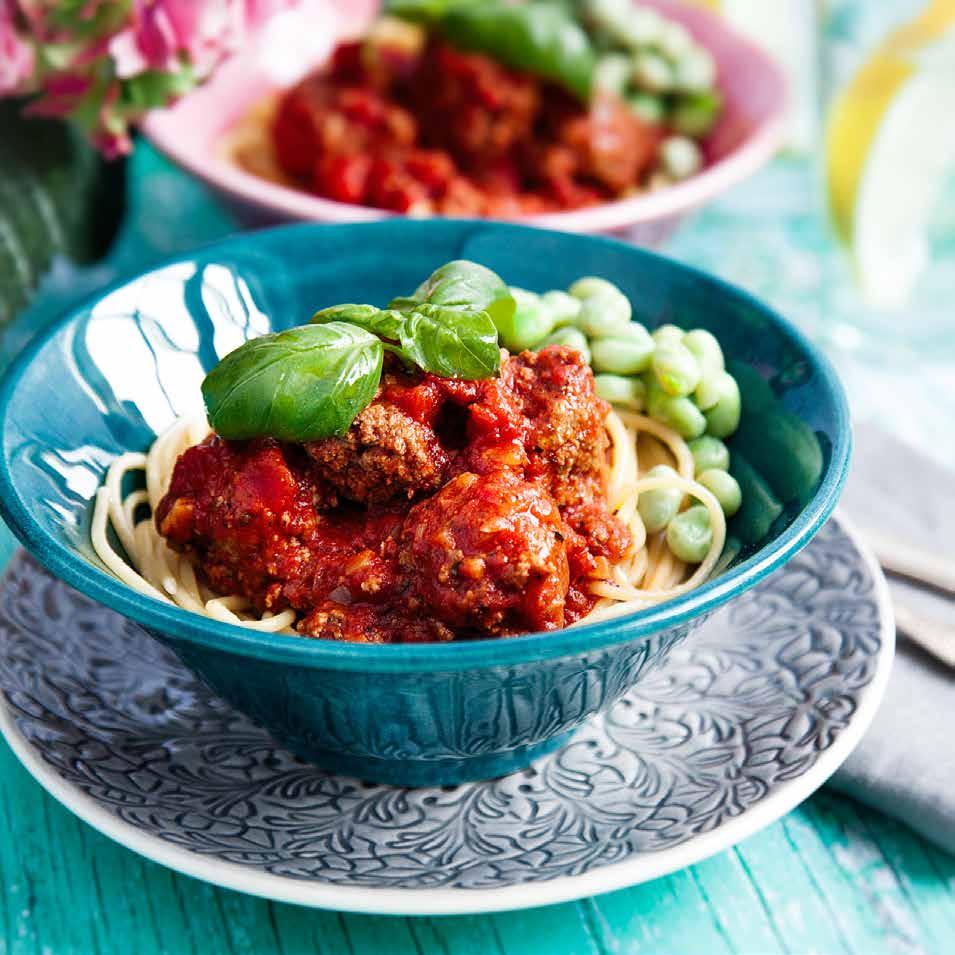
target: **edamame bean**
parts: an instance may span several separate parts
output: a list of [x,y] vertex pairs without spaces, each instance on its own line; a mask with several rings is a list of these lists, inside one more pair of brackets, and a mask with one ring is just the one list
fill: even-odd
[[625,44],[636,50],[654,44],[658,41],[665,24],[664,20],[656,11],[646,7],[638,8],[631,6],[627,16],[623,22],[619,39]]
[[642,90],[657,93],[667,93],[673,86],[673,69],[664,57],[652,51],[646,50],[637,53],[633,59],[633,68],[632,77],[635,84]]
[[664,324],[655,329],[652,333],[652,337],[658,346],[671,343],[681,343],[684,335],[684,330],[672,324]]
[[592,361],[590,350],[586,336],[577,328],[566,326],[555,330],[540,343],[536,350],[552,345],[566,346],[579,352],[585,363],[589,365]]
[[702,329],[696,329],[686,334],[683,339],[683,343],[697,358],[701,371],[701,376],[694,395],[697,405],[704,411],[712,407],[719,400],[721,375],[724,370],[724,358],[718,342],[712,334]]
[[669,175],[678,180],[686,179],[698,172],[702,165],[702,154],[698,145],[690,138],[681,135],[669,136],[661,143],[659,157],[660,167]]
[[721,371],[725,369],[724,357],[719,342],[713,334],[704,329],[694,329],[684,334],[681,343],[694,354],[702,366],[716,366]]
[[742,503],[742,494],[738,482],[727,471],[715,468],[711,468],[698,475],[697,481],[713,493],[725,515],[730,517],[737,513]]
[[513,287],[509,289],[517,305],[516,310],[509,320],[497,324],[501,343],[510,351],[515,353],[536,347],[553,329],[553,320],[550,311],[544,307],[538,294],[522,289]]
[[675,343],[664,343],[656,348],[652,358],[653,371],[663,391],[672,396],[681,397],[690,395],[700,382],[700,366],[691,351],[681,344]]
[[730,463],[730,453],[727,447],[721,440],[710,435],[703,435],[690,441],[688,445],[694,460],[694,474],[698,475],[712,469],[728,470]]
[[593,75],[593,85],[597,89],[621,96],[626,88],[632,72],[632,64],[629,56],[621,53],[609,53],[599,58],[594,68]]
[[650,416],[676,431],[682,438],[691,439],[702,435],[706,429],[706,419],[690,398],[667,395],[660,386],[654,374],[650,373],[644,377],[647,388],[647,409]]
[[633,112],[642,120],[653,125],[657,125],[663,122],[665,114],[665,108],[664,101],[659,97],[649,93],[637,92],[627,97],[628,104]]
[[716,68],[714,59],[708,51],[698,46],[693,46],[680,54],[674,65],[674,85],[677,90],[689,93],[696,93],[706,91],[712,88],[716,77]]
[[[677,488],[661,488],[642,492],[638,500],[638,510],[648,533],[655,533],[666,527],[677,514],[683,498],[683,492]],[[647,472],[646,477],[677,476],[676,471],[668,465],[658,465]]]
[[683,25],[674,21],[665,21],[656,40],[656,46],[669,60],[678,62],[689,52],[695,48],[691,35]]
[[719,379],[719,397],[715,404],[705,412],[706,429],[709,434],[718,438],[725,438],[734,432],[739,425],[741,409],[741,404],[739,388],[734,378],[724,371]]
[[669,124],[675,132],[695,138],[704,136],[712,129],[719,114],[721,106],[719,94],[712,90],[705,91],[678,98],[669,115]]
[[688,563],[699,563],[703,560],[712,544],[713,536],[707,508],[703,505],[694,505],[674,517],[668,525],[666,535],[667,545],[675,557]]
[[593,338],[590,343],[593,360],[593,366],[596,371],[627,375],[640,373],[649,367],[653,359],[656,347],[654,341],[642,326],[633,323],[625,328],[620,335],[614,334]]
[[645,405],[646,386],[640,378],[623,376],[615,374],[599,373],[594,376],[597,394],[602,398],[613,405],[635,411],[641,411]]
[[620,25],[625,21],[632,10],[631,0],[587,0],[585,7],[585,13],[588,20],[611,35],[615,34]]
[[541,297],[541,302],[550,311],[555,329],[573,323],[579,314],[582,304],[581,300],[563,291],[555,290],[544,293]]
[[621,291],[613,283],[603,278],[595,276],[584,276],[575,281],[567,290],[570,295],[581,300],[607,292],[617,292]]
[[625,295],[615,288],[585,298],[576,321],[577,326],[591,338],[613,335],[629,325],[632,314],[630,302]]

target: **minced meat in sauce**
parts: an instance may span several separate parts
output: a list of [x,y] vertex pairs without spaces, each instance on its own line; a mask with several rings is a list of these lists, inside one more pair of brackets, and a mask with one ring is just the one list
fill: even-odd
[[328,66],[310,75],[282,96],[270,131],[277,161],[286,174],[314,193],[340,201],[408,213],[507,217],[581,207],[617,198],[636,188],[656,161],[661,134],[615,97],[599,94],[586,107],[559,88],[536,77],[509,69],[482,54],[462,52],[435,38],[421,50],[381,47],[373,57],[361,42],[339,45]]
[[301,615],[296,628],[306,636],[362,642],[419,642],[557,629],[578,619],[593,607],[587,580],[624,554],[630,541],[627,529],[610,513],[604,500],[609,442],[603,425],[609,406],[596,395],[593,376],[576,351],[555,346],[506,358],[498,378],[466,382],[388,368],[376,397],[343,436],[298,445],[264,439],[236,442],[213,435],[179,456],[169,490],[156,511],[157,528],[174,549],[189,555],[213,591],[247,596],[260,612],[293,608]]

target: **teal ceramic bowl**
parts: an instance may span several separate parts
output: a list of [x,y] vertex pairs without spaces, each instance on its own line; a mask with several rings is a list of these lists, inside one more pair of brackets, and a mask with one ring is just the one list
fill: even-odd
[[[793,327],[762,304],[712,277],[615,241],[484,222],[395,220],[336,226],[303,225],[249,234],[200,250],[113,287],[63,318],[21,356],[0,387],[0,505],[4,518],[30,551],[64,581],[140,624],[173,650],[216,691],[298,754],[328,769],[378,781],[407,785],[449,783],[511,772],[563,742],[580,724],[614,702],[713,610],[758,582],[808,542],[834,508],[848,465],[850,434],[844,394],[829,364]],[[102,567],[88,539],[93,496],[111,459],[127,450],[142,450],[178,415],[194,405],[203,373],[245,338],[303,322],[320,306],[345,301],[385,302],[451,258],[469,258],[490,266],[512,284],[539,290],[564,287],[583,274],[599,274],[618,284],[632,299],[636,317],[651,327],[664,322],[708,328],[718,336],[743,382],[745,416],[733,444],[734,468],[747,489],[747,504],[729,528],[742,547],[730,568],[686,597],[617,619],[550,633],[474,642],[404,646],[354,645],[258,633],[197,616],[132,591]]]

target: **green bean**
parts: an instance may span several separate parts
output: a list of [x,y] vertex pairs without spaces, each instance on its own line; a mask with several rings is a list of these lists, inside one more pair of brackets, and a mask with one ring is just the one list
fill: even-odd
[[727,447],[721,440],[710,435],[703,435],[690,441],[688,445],[694,460],[694,473],[698,475],[708,470],[715,469],[728,470],[730,463],[730,453]]
[[669,115],[669,124],[675,132],[695,138],[704,136],[711,131],[720,113],[721,101],[719,94],[713,89],[678,97]]
[[706,429],[706,418],[689,397],[669,396],[660,386],[654,373],[644,375],[647,388],[647,408],[649,415],[674,430],[685,439],[695,438],[703,434]]
[[726,471],[718,468],[710,468],[698,475],[697,481],[713,493],[726,516],[730,517],[737,513],[742,503],[742,495],[740,487],[735,478]]
[[724,370],[724,359],[721,348],[716,338],[704,329],[696,329],[686,334],[683,339],[683,343],[696,357],[700,365],[701,375],[694,397],[698,406],[705,411],[716,403],[720,395],[720,377]]
[[617,289],[603,291],[585,298],[576,321],[577,326],[591,338],[615,335],[630,324],[632,311],[629,299]]
[[645,407],[646,386],[640,378],[603,373],[594,375],[597,394],[605,400],[616,406],[639,412]]
[[719,397],[715,404],[705,412],[706,424],[706,429],[709,434],[718,438],[725,438],[734,432],[739,425],[741,409],[741,402],[739,389],[735,380],[732,376],[725,372],[719,377]]
[[[679,488],[661,488],[642,492],[639,496],[638,503],[639,513],[648,533],[655,533],[665,528],[678,513],[684,494]],[[669,465],[657,465],[646,473],[645,477],[677,476],[677,472]]]
[[[649,334],[639,324],[631,323],[619,335],[615,334],[593,338],[590,343],[594,366],[595,371],[626,375],[638,374],[648,368],[653,359],[656,346]],[[642,333],[636,329],[642,329]]]
[[553,319],[551,313],[542,303],[540,296],[527,290],[512,287],[510,291],[518,306],[510,320],[499,325],[500,341],[509,351],[518,352],[536,347],[553,330]]
[[592,81],[594,88],[608,92],[620,97],[626,88],[632,72],[632,65],[630,59],[627,55],[619,53],[609,53],[599,58],[594,68]]
[[673,69],[666,59],[657,53],[647,50],[636,53],[633,59],[633,69],[632,78],[637,87],[642,90],[655,93],[665,93],[670,91],[673,85]]
[[652,336],[658,346],[671,343],[681,343],[684,336],[684,330],[672,324],[665,324],[660,326],[652,332]]
[[669,396],[684,397],[690,395],[696,388],[700,380],[700,366],[692,352],[682,344],[674,343],[666,343],[657,346],[652,359],[653,371],[661,387]]
[[579,314],[582,304],[581,300],[559,290],[545,292],[541,297],[542,304],[550,311],[555,328],[573,324]]
[[694,46],[679,55],[674,66],[674,84],[677,90],[688,93],[697,93],[707,91],[713,87],[716,77],[716,68],[714,59],[708,51],[698,46]]
[[626,98],[632,112],[636,114],[640,119],[652,125],[659,125],[664,121],[666,110],[664,102],[660,97],[644,92],[638,92],[630,95]]
[[594,276],[585,276],[577,280],[569,287],[568,292],[573,297],[584,300],[595,295],[607,292],[620,292],[617,286],[605,279]]
[[662,170],[675,179],[680,180],[686,179],[698,172],[702,165],[702,154],[699,146],[690,138],[680,135],[674,135],[666,138],[660,146],[659,159]]
[[666,535],[667,545],[675,557],[688,563],[701,563],[712,545],[713,536],[707,508],[703,505],[694,505],[674,517],[668,525]]
[[538,345],[536,350],[552,345],[566,346],[579,352],[582,356],[585,363],[589,365],[592,361],[590,350],[586,336],[577,328],[567,326],[556,329]]

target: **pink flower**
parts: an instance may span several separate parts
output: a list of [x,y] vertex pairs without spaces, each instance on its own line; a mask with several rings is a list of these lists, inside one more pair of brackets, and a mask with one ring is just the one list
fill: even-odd
[[239,48],[247,33],[280,9],[290,6],[290,0],[134,0],[131,22],[111,39],[110,50],[120,78],[129,78],[147,70],[171,71],[177,68],[182,58],[186,58],[199,77],[206,76],[225,56]]
[[19,35],[15,28],[13,16],[12,0],[0,0],[0,96],[22,91],[32,78],[34,69],[34,55],[32,46]]
[[29,113],[46,116],[68,116],[79,106],[80,102],[90,89],[91,81],[88,77],[77,74],[63,73],[46,79],[42,97],[31,102],[26,108]]

